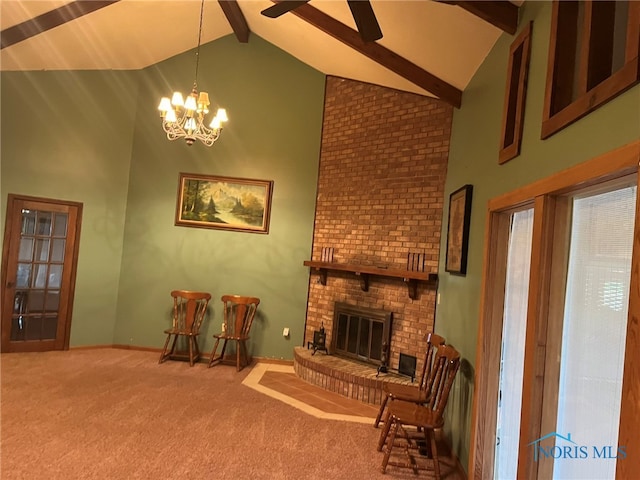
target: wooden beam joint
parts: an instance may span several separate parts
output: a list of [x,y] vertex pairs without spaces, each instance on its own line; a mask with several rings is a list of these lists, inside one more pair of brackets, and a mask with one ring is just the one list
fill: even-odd
[[238,0],[217,0],[224,13],[237,38],[240,43],[248,43],[250,31],[248,25],[237,1]]
[[377,63],[434,95],[449,104],[457,108],[461,106],[462,91],[383,46],[375,42],[364,42],[357,31],[338,21],[323,12],[308,4],[303,4],[290,12]]

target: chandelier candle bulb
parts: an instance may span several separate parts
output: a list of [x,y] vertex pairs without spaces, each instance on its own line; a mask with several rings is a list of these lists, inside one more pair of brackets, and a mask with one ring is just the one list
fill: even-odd
[[159,105],[158,109],[161,113],[161,117],[165,118],[164,117],[169,110],[172,110],[172,107],[170,101],[168,97],[162,97],[161,101]]
[[209,101],[209,97],[207,92],[200,92],[198,99],[198,111],[203,111],[204,113],[208,113],[208,107],[210,103]]
[[169,122],[176,122],[177,120],[176,114],[174,110],[172,109],[168,111],[166,115],[166,121]]
[[196,98],[193,94],[188,96],[185,102],[184,107],[188,112],[192,112],[196,110],[197,110]]
[[196,130],[197,124],[196,126],[196,121],[192,118],[188,118],[188,119],[185,124],[185,129],[190,133]]
[[227,122],[228,120],[226,109],[222,108],[219,108],[217,111],[216,116],[219,120],[221,122]]
[[180,107],[184,106],[184,102],[182,94],[179,92],[174,92],[171,103],[174,106],[180,106]]

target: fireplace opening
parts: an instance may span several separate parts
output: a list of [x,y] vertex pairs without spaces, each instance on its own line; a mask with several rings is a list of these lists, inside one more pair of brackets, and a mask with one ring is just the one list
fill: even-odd
[[360,307],[336,301],[334,309],[332,344],[332,351],[337,355],[362,361],[379,366],[388,361],[391,330],[392,313],[381,310]]

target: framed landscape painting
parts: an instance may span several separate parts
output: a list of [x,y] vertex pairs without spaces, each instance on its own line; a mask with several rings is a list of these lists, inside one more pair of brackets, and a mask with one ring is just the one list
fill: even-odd
[[271,200],[273,181],[181,173],[180,172],[175,224],[179,226],[197,227],[257,233],[268,233],[269,227]]

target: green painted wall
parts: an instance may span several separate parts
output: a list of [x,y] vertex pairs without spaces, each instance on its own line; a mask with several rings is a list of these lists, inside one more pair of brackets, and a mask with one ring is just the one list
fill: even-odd
[[[293,346],[302,343],[309,272],[302,262],[310,256],[314,215],[324,93],[324,75],[252,34],[249,44],[240,44],[232,35],[201,47],[198,83],[215,100],[222,100],[231,119],[220,140],[211,148],[166,140],[157,110],[159,98],[175,90],[190,91],[194,79],[195,55],[192,50],[141,71],[1,72],[1,162],[2,225],[4,221],[7,193],[12,193],[82,202],[84,206],[70,346],[121,344],[161,348],[171,306],[170,290],[178,288],[207,290],[214,296],[210,320],[203,328],[204,351],[212,349],[212,334],[220,330],[220,295],[227,293],[255,295],[263,299],[252,336],[252,352],[255,356],[292,359]],[[274,180],[270,233],[266,235],[180,227],[173,225],[179,172],[197,173]],[[284,326],[291,329],[289,340],[281,337]]]
[[[540,140],[540,136],[550,30],[551,3],[537,2],[525,2],[520,13],[520,27],[533,20],[532,46],[521,155],[501,166],[497,163],[509,48],[515,36],[503,34],[464,92],[461,109],[454,112],[448,173],[445,188],[445,197],[466,183],[474,186],[467,275],[463,277],[442,273],[439,279],[440,303],[437,308],[436,331],[458,348],[466,361],[461,370],[448,413],[451,436],[455,450],[464,466],[468,464],[471,421],[471,407],[480,299],[480,289],[487,200],[580,163],[640,138],[640,86],[636,86],[586,117],[545,140]],[[443,222],[441,252],[445,252],[446,222]],[[444,273],[444,256],[440,257],[440,271]],[[445,201],[444,219],[448,214],[448,206]]]
[[[227,109],[230,120],[217,143],[209,148],[197,143],[189,147],[182,141],[169,142],[165,137],[157,110],[160,97],[169,95],[174,90],[189,91],[194,80],[195,56],[193,51],[171,58],[142,72],[132,156],[116,327],[114,343],[160,348],[164,342],[163,329],[170,325],[171,289],[207,290],[213,296],[210,320],[203,325],[201,347],[209,352],[213,345],[212,334],[220,331],[222,294],[242,294],[261,297],[259,315],[252,330],[250,349],[254,356],[293,359],[293,346],[302,344],[309,274],[302,262],[310,257],[313,226],[324,95],[324,76],[253,34],[248,44],[240,44],[232,35],[201,47],[198,81],[200,89],[209,92],[213,105],[218,102]],[[268,235],[174,226],[179,172],[274,180],[270,230]],[[281,335],[284,327],[290,327],[291,335],[287,340]]]
[[122,253],[124,220],[137,91],[137,76],[130,72],[1,72],[1,172],[2,226],[5,218],[7,194],[11,193],[83,202],[83,218],[70,343],[74,345],[112,344],[116,315],[117,291]]

